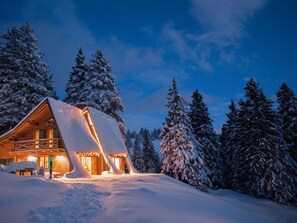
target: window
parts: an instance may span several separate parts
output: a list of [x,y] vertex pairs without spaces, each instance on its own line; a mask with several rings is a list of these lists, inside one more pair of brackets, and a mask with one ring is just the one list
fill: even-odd
[[43,166],[43,167],[47,168],[49,164],[49,157],[47,156],[42,156],[40,157],[39,158],[39,167]]
[[49,147],[53,147],[53,140],[52,140],[54,137],[54,130],[53,129],[49,129],[48,132],[48,138],[50,139],[49,142]]
[[113,161],[115,165],[119,170],[120,168],[120,158],[113,158]]

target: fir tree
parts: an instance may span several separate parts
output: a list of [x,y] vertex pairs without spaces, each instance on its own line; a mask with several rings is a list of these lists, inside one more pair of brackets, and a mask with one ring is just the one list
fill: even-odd
[[131,139],[131,135],[129,131],[128,131],[125,136],[125,144],[127,149],[130,156],[132,155],[132,147],[133,147]]
[[234,154],[236,162],[234,166],[235,170],[234,176],[233,189],[245,193],[253,195],[257,197],[271,199],[275,201],[287,204],[292,203],[297,204],[297,194],[296,190],[297,180],[296,165],[291,158],[285,149],[285,143],[280,132],[276,126],[276,114],[272,108],[272,101],[266,98],[263,92],[252,78],[247,84],[245,88],[246,93],[245,95],[246,99],[239,102],[240,110],[239,108],[238,121],[237,148]]
[[196,139],[203,147],[203,152],[205,164],[209,170],[209,177],[212,183],[213,188],[216,189],[222,187],[222,180],[223,182],[222,176],[221,163],[219,147],[216,135],[213,129],[212,122],[209,116],[208,110],[206,105],[203,101],[202,95],[197,90],[193,92],[189,115],[191,122],[192,128]]
[[107,114],[116,119],[119,123],[123,123],[123,119],[118,113],[119,111],[123,111],[124,107],[121,99],[119,95],[119,91],[116,85],[114,76],[111,73],[111,67],[105,59],[101,51],[97,50],[95,54],[92,57],[88,75],[84,84],[84,89],[80,100],[85,102],[89,106],[99,110]]
[[135,140],[134,142],[132,158],[132,162],[133,162],[135,168],[140,172],[144,172],[145,170],[143,160],[143,154],[141,146],[142,140],[141,136],[139,135],[138,135]]
[[288,148],[292,158],[297,162],[297,100],[296,96],[286,83],[283,83],[277,93],[277,101],[279,105],[277,109],[277,111],[280,122],[281,129],[283,134],[283,138],[284,138],[288,146]]
[[227,119],[228,118],[226,122],[223,126],[220,141],[221,139],[221,152],[223,171],[224,181],[223,185],[227,188],[230,188],[230,184],[233,179],[233,171],[235,168],[233,164],[237,161],[235,160],[234,159],[234,154],[236,149],[237,137],[236,135],[237,131],[237,125],[238,111],[236,107],[236,105],[232,99],[229,107],[230,111],[227,115]]
[[163,129],[160,135],[162,139],[161,144],[161,153],[163,154],[162,171],[165,174],[191,185],[201,190],[206,190],[210,180],[206,177],[207,171],[203,163],[203,157],[200,145],[196,141],[192,132],[190,121],[187,115],[187,104],[178,92],[175,79],[174,78],[173,84],[168,93],[168,101],[166,105],[169,109],[165,124],[163,125]]
[[41,101],[45,97],[52,97],[56,98],[56,94],[52,86],[52,76],[47,65],[42,62],[43,56],[38,47],[38,43],[33,34],[33,30],[29,24],[25,24],[19,28],[14,27],[9,29],[7,33],[1,36],[4,43],[1,45],[0,52],[0,133],[3,133],[12,128]]
[[144,172],[152,173],[156,173],[159,172],[159,161],[158,156],[154,148],[150,134],[148,130],[146,129],[144,129],[143,136],[143,140],[142,144],[143,152]]
[[76,60],[75,58],[76,63],[74,67],[72,67],[72,71],[70,72],[68,81],[66,87],[66,96],[64,100],[67,103],[76,106],[81,103],[84,103],[84,100],[82,99],[82,95],[85,89],[83,88],[85,87],[84,82],[87,76],[88,71],[88,67],[85,63],[85,59],[82,48],[80,48],[77,55]]

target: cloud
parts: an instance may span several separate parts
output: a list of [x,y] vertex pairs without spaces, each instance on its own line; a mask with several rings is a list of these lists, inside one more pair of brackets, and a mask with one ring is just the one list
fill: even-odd
[[[191,7],[190,11],[193,16],[201,27],[197,25],[197,29],[190,32],[175,28],[172,22],[165,24],[161,32],[161,39],[167,41],[168,48],[179,56],[183,63],[185,61],[195,62],[201,70],[210,73],[214,71],[214,65],[220,65],[226,63],[233,63],[236,56],[236,52],[240,45],[240,40],[247,35],[246,26],[249,20],[255,13],[263,8],[266,4],[266,0],[211,0],[191,0]],[[198,32],[199,28],[203,31]]]
[[135,75],[138,71],[148,67],[152,69],[153,68],[161,66],[164,64],[163,55],[164,51],[160,48],[144,47],[137,47],[129,43],[121,41],[116,37],[112,37],[104,40],[100,40],[100,44],[102,51],[103,49],[104,54],[110,62],[113,68],[114,72],[120,75],[119,78],[128,78]]
[[201,0],[191,0],[192,6],[192,14],[202,26],[206,31],[204,34],[197,37],[202,41],[206,41],[215,43],[219,47],[223,47],[235,44],[238,44],[234,41],[244,36],[245,34],[245,27],[248,21],[254,14],[265,6],[266,0]]

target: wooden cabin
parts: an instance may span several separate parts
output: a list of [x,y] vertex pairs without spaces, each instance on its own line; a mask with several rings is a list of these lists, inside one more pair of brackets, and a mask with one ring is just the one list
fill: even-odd
[[100,175],[105,171],[110,173],[121,174],[127,172],[136,172],[132,164],[116,121],[111,117],[99,111],[89,107],[81,109],[51,98],[45,98],[16,126],[11,130],[0,136],[0,164],[8,165],[10,162],[29,161],[35,161],[38,167],[44,166],[45,171],[49,171],[50,163],[52,163],[53,171],[57,176],[61,176],[65,174],[71,177],[84,177],[88,175]]

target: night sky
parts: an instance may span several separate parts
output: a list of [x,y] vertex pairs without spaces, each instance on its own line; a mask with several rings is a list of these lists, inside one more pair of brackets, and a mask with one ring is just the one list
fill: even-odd
[[186,100],[190,101],[192,92],[197,89],[203,94],[216,130],[220,132],[231,97],[237,102],[243,95],[243,88],[250,77],[254,77],[260,84],[268,98],[275,99],[275,94],[282,82],[286,82],[297,94],[297,0],[199,0],[195,1],[177,0],[111,0],[75,1],[11,0],[7,1],[1,0],[0,15],[0,34],[4,34],[8,28],[29,22],[33,27],[40,49],[44,54],[44,61],[49,65],[54,76],[54,85],[61,100],[65,95],[64,91],[70,69],[75,63],[75,59],[78,49],[82,46],[88,63],[91,55],[98,49],[102,50],[112,68],[126,108],[123,114],[126,126],[133,131],[145,126],[151,129],[161,127],[167,112],[165,105],[167,92],[174,76],[177,80],[179,90]]

